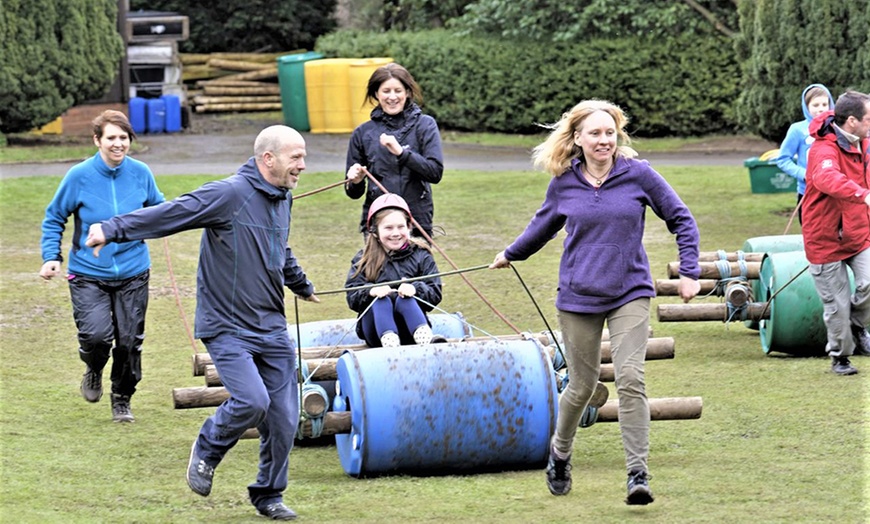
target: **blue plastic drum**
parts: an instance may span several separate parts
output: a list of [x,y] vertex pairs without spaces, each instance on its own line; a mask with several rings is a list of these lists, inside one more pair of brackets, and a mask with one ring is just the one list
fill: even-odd
[[558,399],[555,377],[548,352],[534,340],[494,340],[386,348],[362,352],[346,352],[337,363],[338,384],[333,412],[351,411],[351,433],[335,435],[341,465],[347,474],[356,477],[372,476],[390,473],[435,474],[469,471],[479,472],[543,467],[548,459],[549,440],[555,429]]
[[[355,327],[357,321],[356,317],[347,319],[316,321],[299,324],[301,343],[299,345],[304,348],[310,347],[365,344],[356,334]],[[470,330],[464,322],[462,314],[457,312],[453,314],[432,314],[428,315],[431,322],[433,332],[451,339],[455,338],[459,339],[471,336]],[[295,342],[297,338],[297,326],[289,323],[288,328],[291,339]]]

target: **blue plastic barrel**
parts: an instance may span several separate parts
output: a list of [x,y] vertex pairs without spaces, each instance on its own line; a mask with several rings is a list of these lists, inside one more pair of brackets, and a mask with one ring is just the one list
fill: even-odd
[[165,132],[170,133],[178,132],[182,129],[181,114],[181,107],[180,98],[176,95],[162,95],[160,98],[164,101],[165,107]]
[[147,111],[147,133],[161,133],[165,131],[166,113],[166,108],[165,101],[160,98],[153,98],[146,101]]
[[129,120],[135,134],[140,134],[146,132],[146,100],[141,97],[132,97],[128,104]]
[[336,435],[336,444],[341,464],[348,476],[361,477],[392,473],[431,474],[469,471],[480,472],[543,467],[547,461],[550,437],[555,431],[558,395],[549,353],[534,340],[493,340],[385,348],[369,351],[347,352],[338,359],[337,368],[338,383],[333,412],[351,412],[351,429],[349,433]]
[[[365,342],[356,335],[355,326],[357,321],[356,317],[347,319],[316,321],[299,324],[301,347],[309,347],[365,344]],[[428,315],[432,325],[433,333],[439,334],[447,338],[463,338],[471,336],[470,330],[464,322],[462,314],[457,312],[452,314],[441,313]],[[291,340],[297,341],[297,326],[289,323],[288,328]]]

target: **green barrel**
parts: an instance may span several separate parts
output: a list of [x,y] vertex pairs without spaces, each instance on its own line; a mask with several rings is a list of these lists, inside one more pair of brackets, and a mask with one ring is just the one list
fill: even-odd
[[754,299],[759,302],[765,302],[773,298],[769,305],[770,318],[759,322],[759,329],[762,348],[765,353],[776,352],[802,356],[824,355],[827,338],[823,317],[823,306],[815,287],[813,278],[806,268],[808,264],[803,250],[779,253],[769,253],[763,258],[759,279],[763,281],[762,294]]
[[278,78],[279,82],[284,123],[300,132],[309,132],[310,128],[304,71],[305,62],[323,58],[322,54],[314,52],[301,53],[281,56],[277,58]]
[[[776,253],[803,250],[803,238],[801,234],[795,235],[779,235],[755,237],[747,239],[743,244],[742,251],[746,253]],[[760,280],[753,280],[751,284],[752,293],[754,297],[760,297],[763,291]],[[759,330],[759,322],[752,320],[746,320],[745,325],[749,329]]]

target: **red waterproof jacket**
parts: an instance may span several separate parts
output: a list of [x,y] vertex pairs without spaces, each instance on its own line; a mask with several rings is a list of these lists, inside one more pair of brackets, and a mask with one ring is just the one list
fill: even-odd
[[829,111],[817,116],[810,124],[809,133],[815,140],[809,151],[806,176],[807,185],[805,197],[802,202],[802,229],[807,260],[815,265],[845,260],[870,246],[870,209],[864,201],[870,191],[870,138],[862,138],[860,151],[845,138],[834,126],[834,111]]

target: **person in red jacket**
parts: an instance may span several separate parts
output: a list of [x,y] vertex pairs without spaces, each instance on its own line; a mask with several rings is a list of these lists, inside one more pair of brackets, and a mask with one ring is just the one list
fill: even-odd
[[[834,110],[820,114],[810,123],[810,134],[815,140],[810,149],[807,164],[807,188],[803,205],[803,235],[805,252],[818,294],[823,303],[827,339],[826,350],[832,358],[832,371],[839,375],[853,375],[859,371],[849,361],[850,355],[870,353],[870,337],[865,329],[870,320],[870,179],[870,96],[849,90],[839,97]],[[853,271],[855,291],[851,292],[847,266]]]

